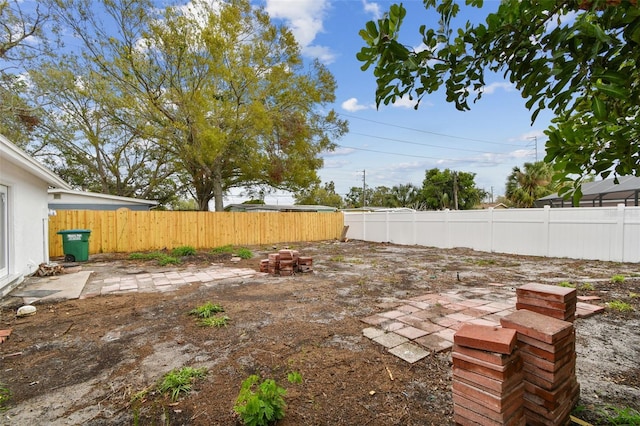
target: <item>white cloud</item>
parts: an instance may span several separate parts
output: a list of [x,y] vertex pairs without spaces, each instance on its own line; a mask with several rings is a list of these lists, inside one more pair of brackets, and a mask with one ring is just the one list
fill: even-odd
[[382,16],[382,12],[379,5],[380,4],[367,2],[366,0],[362,0],[363,7],[365,12],[372,15],[372,18],[376,20],[381,18]]
[[512,83],[502,82],[496,82],[485,86],[484,87],[479,90],[481,90],[483,94],[489,95],[495,93],[497,89],[502,89],[507,92],[511,92],[515,90],[515,89]]
[[302,48],[303,54],[310,57],[316,58],[326,65],[330,64],[335,61],[336,55],[329,47],[316,45],[311,45]]
[[[325,151],[321,154],[326,157],[333,156],[341,156],[348,155],[354,152],[355,150],[351,148],[341,147],[339,147],[332,151]],[[326,165],[325,163],[325,167],[327,167]]]
[[323,165],[323,169],[341,169],[347,166],[352,163],[351,162],[344,160],[328,159],[330,160],[325,160]]
[[406,95],[401,98],[402,99],[398,99],[391,105],[394,107],[400,108],[413,109],[417,103],[416,99],[411,100],[407,95]]
[[323,58],[333,60],[334,56],[329,54],[329,49],[322,46],[313,46],[312,44],[318,33],[324,32],[323,21],[330,6],[329,0],[298,0],[294,1],[282,0],[267,0],[265,9],[272,19],[282,19],[290,29],[305,54],[322,59]]
[[537,138],[539,142],[546,140],[546,136],[543,130],[532,130],[521,134],[516,137],[509,139],[509,142],[522,142],[527,144],[532,143]]
[[375,108],[375,106],[373,105],[364,105],[359,103],[357,98],[350,98],[342,103],[341,106],[344,110],[351,112],[355,112],[360,110],[371,109]]

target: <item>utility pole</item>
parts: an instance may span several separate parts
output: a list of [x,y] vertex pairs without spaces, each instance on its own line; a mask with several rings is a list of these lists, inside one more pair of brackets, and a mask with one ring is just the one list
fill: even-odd
[[458,190],[457,173],[455,170],[453,173],[453,192],[454,210],[458,210]]
[[365,207],[366,207],[366,170],[364,170],[362,171],[363,175],[362,180],[363,184],[362,189],[362,206]]

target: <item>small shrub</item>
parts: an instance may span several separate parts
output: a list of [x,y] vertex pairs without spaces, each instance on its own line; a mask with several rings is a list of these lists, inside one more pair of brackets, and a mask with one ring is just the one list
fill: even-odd
[[616,283],[622,283],[625,281],[625,277],[623,275],[617,274],[615,275],[613,275],[611,279],[611,282]]
[[204,304],[199,306],[192,310],[188,314],[196,316],[200,318],[208,318],[213,316],[214,314],[224,312],[224,308],[218,304],[214,304],[209,301]]
[[148,260],[149,258],[150,257],[146,254],[142,253],[135,252],[137,253],[132,253],[129,255],[129,259],[132,260]]
[[233,251],[233,246],[231,245],[224,245],[226,246],[222,246],[214,248],[211,251],[211,253],[216,254],[232,253]]
[[253,257],[253,253],[249,249],[245,248],[241,248],[237,250],[237,256],[243,259],[250,259]]
[[628,303],[618,300],[613,300],[615,301],[608,302],[607,305],[609,308],[615,311],[622,312],[630,312],[634,310],[632,306]]
[[158,391],[163,394],[170,394],[171,400],[176,401],[181,394],[190,392],[193,381],[206,375],[206,369],[202,368],[198,369],[190,367],[184,367],[178,370],[174,370],[164,375],[162,380],[158,386]]
[[288,381],[293,384],[298,384],[302,383],[302,375],[298,372],[290,372],[289,374],[288,372],[287,379]]
[[222,327],[226,327],[230,319],[229,317],[225,316],[210,316],[212,317],[203,318],[197,323],[203,327],[215,327],[219,328]]
[[150,253],[133,253],[129,255],[129,259],[136,260],[157,260],[160,265],[164,266],[168,264],[178,264],[182,262],[178,258],[172,257],[160,252],[152,252]]
[[575,288],[576,286],[576,285],[571,283],[567,281],[564,281],[557,284],[557,285],[561,287],[571,288]]
[[179,257],[192,256],[196,254],[196,250],[194,247],[190,246],[181,246],[173,249],[171,253],[173,257]]
[[586,291],[594,291],[595,289],[594,285],[591,283],[583,283],[580,287],[581,290]]
[[168,265],[169,264],[179,264],[181,263],[180,259],[179,259],[175,257],[164,255],[158,257],[157,262],[158,260],[159,265],[164,266]]
[[245,425],[250,426],[265,426],[277,420],[284,418],[284,410],[286,406],[283,396],[286,394],[286,390],[278,386],[274,380],[268,378],[258,385],[260,378],[256,375],[252,375],[243,381],[238,397],[234,406],[234,410],[242,419]]
[[607,406],[598,410],[601,415],[606,418],[608,424],[615,425],[623,425],[640,426],[640,412],[639,412],[632,408],[627,407],[623,408],[620,408],[612,406]]

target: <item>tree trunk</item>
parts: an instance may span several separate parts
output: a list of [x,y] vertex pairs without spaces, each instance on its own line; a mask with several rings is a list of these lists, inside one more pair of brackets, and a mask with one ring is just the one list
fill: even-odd
[[224,194],[222,182],[222,176],[221,171],[218,165],[214,170],[213,175],[213,194],[215,209],[216,212],[223,211],[224,209],[223,198]]

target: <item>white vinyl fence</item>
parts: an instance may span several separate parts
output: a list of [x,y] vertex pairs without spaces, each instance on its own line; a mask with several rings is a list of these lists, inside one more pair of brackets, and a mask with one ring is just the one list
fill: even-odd
[[349,225],[348,238],[368,241],[387,242],[404,245],[418,245],[445,248],[465,247],[481,251],[540,256],[627,262],[640,262],[640,207],[628,207],[621,204],[616,207],[568,208],[501,209],[454,211],[398,212],[345,212],[345,225]]

